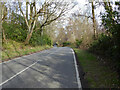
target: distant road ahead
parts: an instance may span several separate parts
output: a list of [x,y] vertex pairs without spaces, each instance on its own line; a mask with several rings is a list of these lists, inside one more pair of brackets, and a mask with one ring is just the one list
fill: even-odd
[[54,47],[54,48],[40,52],[25,56],[20,57],[10,61],[4,63],[0,65],[2,65],[2,82],[0,85],[3,88],[79,88],[77,87],[81,88],[81,84],[78,78],[78,72],[75,66],[75,58],[74,53],[71,48],[67,47]]

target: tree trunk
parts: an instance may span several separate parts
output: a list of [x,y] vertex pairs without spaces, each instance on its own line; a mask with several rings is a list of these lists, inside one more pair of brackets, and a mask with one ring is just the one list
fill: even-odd
[[3,42],[6,42],[6,38],[5,33],[3,28],[2,27],[2,32],[3,38]]
[[7,42],[6,41],[5,31],[2,26],[3,22],[3,21],[2,19],[1,26],[2,34],[3,38],[2,36],[3,40],[3,42]]
[[30,33],[29,32],[25,41],[25,45],[29,44],[29,42],[33,32],[33,28]]
[[28,2],[26,0],[26,17],[28,21]]
[[[1,26],[0,26],[2,31],[2,38],[3,38],[3,42],[6,42],[6,36],[5,36],[5,32],[2,26],[3,22],[5,19],[7,15],[7,8],[4,5],[4,3],[3,6],[0,5],[1,8],[1,16],[0,17],[2,17],[1,22],[0,24]],[[0,3],[1,4],[1,3]]]
[[96,39],[96,30],[95,19],[94,6],[94,5],[92,1],[92,10],[93,22],[93,28],[94,34],[93,38]]
[[35,18],[32,28],[31,25],[29,28],[29,32],[25,41],[25,44],[29,44],[30,39],[32,35],[33,31],[35,27],[36,21],[36,20]]

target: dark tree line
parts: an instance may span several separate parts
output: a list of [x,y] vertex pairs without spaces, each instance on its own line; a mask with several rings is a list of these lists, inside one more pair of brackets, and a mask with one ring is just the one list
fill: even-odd
[[115,2],[116,8],[114,8],[116,9],[112,8],[112,4],[109,2],[104,2],[103,4],[105,9],[105,13],[103,14],[101,14],[102,20],[102,25],[103,25],[105,29],[105,33],[100,34],[98,38],[98,40],[97,40],[92,44],[90,49],[92,49],[90,50],[96,53],[104,56],[110,59],[112,60],[110,62],[109,60],[105,62],[109,62],[113,63],[110,65],[114,67],[112,68],[115,69],[118,71],[120,77],[120,16],[119,18],[120,14],[120,2]]

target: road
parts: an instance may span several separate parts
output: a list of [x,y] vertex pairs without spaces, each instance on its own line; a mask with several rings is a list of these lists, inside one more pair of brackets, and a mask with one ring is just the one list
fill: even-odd
[[74,53],[72,49],[68,47],[55,47],[53,48],[29,55],[23,56],[6,62],[1,64],[0,65],[2,65],[2,83],[0,83],[0,87],[5,88],[81,88],[81,83],[79,79],[79,76],[76,64]]

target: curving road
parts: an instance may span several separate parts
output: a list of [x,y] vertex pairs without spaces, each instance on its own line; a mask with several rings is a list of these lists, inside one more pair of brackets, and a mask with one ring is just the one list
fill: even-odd
[[68,47],[55,47],[53,48],[29,55],[20,57],[4,63],[0,64],[1,67],[2,65],[2,74],[1,73],[2,77],[2,83],[0,83],[0,87],[5,88],[81,88],[81,84],[80,82],[78,73],[75,58],[74,53],[72,49]]

